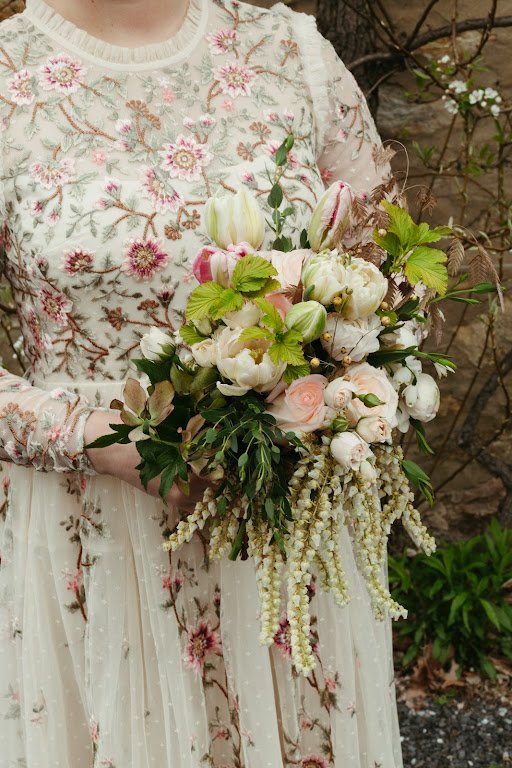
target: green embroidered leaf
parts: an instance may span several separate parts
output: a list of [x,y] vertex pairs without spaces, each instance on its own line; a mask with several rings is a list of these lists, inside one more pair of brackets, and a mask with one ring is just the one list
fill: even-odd
[[411,285],[421,282],[441,295],[446,293],[448,285],[448,273],[445,264],[447,257],[443,251],[425,246],[419,246],[413,250],[406,262],[405,267],[405,274]]
[[269,330],[255,326],[253,326],[244,329],[240,335],[239,339],[241,342],[259,339],[273,340],[274,336]]
[[237,291],[232,288],[225,288],[216,301],[212,304],[210,312],[212,320],[218,320],[224,315],[229,312],[240,310],[244,304],[243,296]]
[[203,341],[206,337],[200,334],[197,330],[193,324],[185,324],[180,327],[179,332],[180,335],[185,344],[190,345]]
[[265,298],[259,297],[253,300],[254,302],[262,311],[264,313],[261,322],[270,327],[276,331],[281,331],[284,327],[284,322],[275,306]]
[[248,255],[239,260],[233,272],[231,282],[234,289],[243,292],[247,292],[260,290],[270,277],[274,276],[278,273],[271,263],[261,257],[254,255]]
[[209,316],[213,306],[225,289],[218,283],[211,281],[202,284],[195,288],[190,295],[186,311],[186,316],[187,320],[199,320]]
[[295,380],[302,377],[309,375],[311,371],[310,365],[307,362],[300,365],[288,365],[283,375],[283,379],[286,384],[291,384]]
[[302,339],[302,335],[296,331],[290,330],[278,338],[269,349],[268,353],[272,361],[277,364],[281,362],[285,362],[294,366],[300,366],[306,363],[301,343]]

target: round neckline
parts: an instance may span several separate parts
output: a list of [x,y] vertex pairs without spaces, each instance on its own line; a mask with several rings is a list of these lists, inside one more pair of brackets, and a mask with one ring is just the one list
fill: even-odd
[[149,69],[173,63],[187,56],[196,45],[205,32],[208,16],[209,0],[189,0],[187,12],[181,26],[173,36],[161,42],[134,47],[128,47],[112,44],[102,39],[95,37],[57,12],[43,0],[26,0],[26,8],[23,13],[31,23],[65,48],[98,64],[103,64],[117,70]]

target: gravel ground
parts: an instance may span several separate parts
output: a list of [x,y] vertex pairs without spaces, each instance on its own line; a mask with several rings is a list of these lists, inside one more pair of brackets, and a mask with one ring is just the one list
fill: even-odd
[[512,764],[512,707],[476,698],[461,702],[453,700],[441,704],[432,699],[425,700],[419,710],[409,709],[403,701],[398,703],[402,741],[404,768],[510,768]]

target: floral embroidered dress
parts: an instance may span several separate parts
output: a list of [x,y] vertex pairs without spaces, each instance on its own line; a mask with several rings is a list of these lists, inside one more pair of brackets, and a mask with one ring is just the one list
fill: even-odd
[[191,0],[180,31],[164,43],[130,49],[107,44],[73,25],[40,0],[28,0],[26,10],[0,27],[0,115],[2,134],[1,208],[5,256],[2,265],[16,303],[30,369],[25,379],[0,371],[0,453],[5,497],[0,510],[0,768],[279,768],[402,768],[395,700],[390,623],[373,619],[364,582],[356,570],[348,531],[343,529],[343,552],[353,600],[342,610],[312,582],[312,609],[317,669],[305,679],[292,668],[286,614],[271,649],[260,645],[257,589],[252,561],[209,563],[204,531],[171,558],[161,547],[179,512],[113,478],[94,474],[83,451],[83,429],[92,408],[107,406],[120,393],[142,334],[151,326],[178,329],[194,278],[190,266],[199,247],[207,243],[202,218],[205,200],[220,187],[231,191],[244,184],[257,196],[266,214],[272,156],[287,134],[293,131],[295,143],[282,181],[287,199],[295,206],[294,226],[302,229],[326,183],[341,177],[362,191],[382,182],[390,169],[376,166],[379,139],[361,93],[330,45],[318,34],[313,18],[278,4],[268,11],[234,0]]

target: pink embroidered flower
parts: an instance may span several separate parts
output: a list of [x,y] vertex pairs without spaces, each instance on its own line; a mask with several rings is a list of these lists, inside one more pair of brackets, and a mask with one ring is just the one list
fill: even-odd
[[313,726],[311,721],[309,719],[303,718],[302,718],[300,722],[300,728],[303,730],[311,730]]
[[202,169],[212,160],[212,156],[207,149],[205,145],[199,144],[192,139],[179,135],[174,143],[167,144],[159,154],[163,158],[161,166],[168,172],[171,177],[189,181],[194,181],[200,179]]
[[55,324],[63,326],[67,324],[67,315],[72,309],[72,303],[64,294],[54,291],[47,286],[37,292],[37,294],[42,310]]
[[295,117],[294,113],[293,112],[289,110],[285,110],[283,114],[284,114],[285,120],[290,123],[294,121]]
[[210,46],[210,50],[213,55],[220,55],[229,52],[233,50],[239,38],[238,32],[234,29],[230,28],[225,28],[206,36]]
[[40,201],[35,201],[31,206],[30,210],[30,214],[35,217],[40,215],[43,213],[44,207],[42,202]]
[[44,163],[38,162],[32,164],[30,168],[30,175],[40,183],[44,188],[49,189],[59,187],[73,179],[75,176],[74,161],[70,159],[63,159],[61,160],[51,160]]
[[114,178],[109,178],[105,180],[105,184],[104,188],[106,193],[119,199],[119,192],[121,188],[121,182]]
[[246,170],[241,173],[241,180],[246,183],[251,183],[255,181],[254,174],[251,172]]
[[129,134],[132,128],[132,119],[117,119],[115,126],[115,130],[119,133],[124,135]]
[[130,145],[126,140],[120,139],[116,141],[114,145],[116,149],[117,149],[122,152],[125,152],[129,150],[130,146]]
[[283,614],[280,619],[279,623],[279,627],[273,639],[275,644],[285,658],[291,658],[291,653],[292,649],[291,645],[290,626],[286,614]]
[[156,272],[164,267],[167,263],[169,259],[169,254],[163,251],[158,241],[151,238],[144,239],[138,238],[132,238],[128,242],[124,265],[127,272],[135,277],[139,280],[147,280],[153,278]]
[[98,743],[99,735],[99,726],[97,722],[93,719],[91,719],[90,730],[90,737],[93,744],[97,744]]
[[221,105],[224,110],[228,112],[232,111],[234,105],[232,100],[230,99],[225,99],[222,103]]
[[326,168],[325,168],[321,170],[320,175],[325,184],[329,184],[331,180],[332,180],[334,175],[332,171]]
[[58,425],[54,425],[48,430],[47,437],[48,435],[48,440],[50,443],[53,442],[57,442],[61,436],[61,431],[62,433],[61,427]]
[[326,690],[331,691],[336,691],[337,685],[335,678],[331,677],[326,677],[325,680],[325,684]]
[[183,203],[182,197],[175,189],[168,185],[157,168],[147,168],[144,173],[144,180],[142,186],[144,196],[152,201],[157,211],[164,213],[167,211],[177,211]]
[[228,729],[224,727],[219,727],[221,728],[218,728],[213,738],[214,740],[216,739],[227,740],[229,737],[229,731]]
[[211,629],[209,622],[205,621],[201,621],[196,628],[188,632],[188,639],[186,647],[184,660],[187,667],[201,672],[204,666],[206,656],[211,653],[220,654],[221,650],[220,640],[217,633]]
[[266,117],[266,121],[274,123],[278,123],[279,121],[279,117],[278,113],[274,111],[271,111],[267,113]]
[[82,475],[80,477],[80,490],[83,492],[85,492],[87,485],[87,480],[86,476]]
[[64,253],[62,267],[67,274],[74,275],[90,271],[94,260],[94,252],[79,248],[74,248]]
[[10,483],[10,478],[8,477],[4,477],[2,481],[3,490],[6,491],[8,490]]
[[11,700],[16,702],[20,702],[20,695],[19,691],[12,691],[10,696]]
[[336,139],[344,144],[347,140],[349,135],[347,131],[341,128],[337,135]]
[[98,150],[96,150],[92,152],[91,157],[92,160],[95,164],[100,166],[105,164],[106,160],[107,160],[107,156],[105,152]]
[[302,758],[300,764],[301,768],[328,768],[328,765],[324,758],[318,755],[309,755]]
[[11,459],[14,463],[21,461],[23,458],[23,453],[19,447],[12,441],[8,441],[3,445],[3,449]]
[[235,61],[231,61],[219,67],[215,72],[215,78],[219,81],[222,92],[234,98],[238,96],[249,96],[251,93],[251,83],[256,77],[256,73],[249,68]]
[[61,210],[59,206],[57,206],[50,211],[47,216],[47,221],[50,226],[55,226],[60,219],[61,214]]
[[65,94],[69,94],[77,91],[84,80],[85,70],[80,61],[71,59],[68,55],[61,54],[49,58],[45,65],[40,68],[41,78],[40,82],[42,87],[46,90],[53,90]]
[[171,103],[175,101],[176,97],[176,96],[175,92],[171,89],[165,86],[162,90],[161,95],[162,99],[167,103]]
[[209,128],[215,125],[216,121],[214,117],[207,113],[202,115],[198,118],[198,121],[202,128]]
[[[265,147],[265,151],[272,157],[274,157],[276,153],[282,142],[274,140],[271,140]],[[289,151],[287,155],[288,159],[288,163],[291,168],[296,168],[298,164],[296,155],[293,151]]]
[[185,117],[183,120],[183,126],[188,129],[190,130],[194,127],[195,123],[193,119],[189,117]]
[[24,305],[23,316],[37,348],[41,351],[51,349],[52,345],[51,338],[42,330],[39,318],[33,307]]
[[35,95],[32,89],[32,74],[26,69],[22,69],[15,73],[7,82],[7,88],[13,101],[18,105],[28,105],[32,103],[35,97]]

